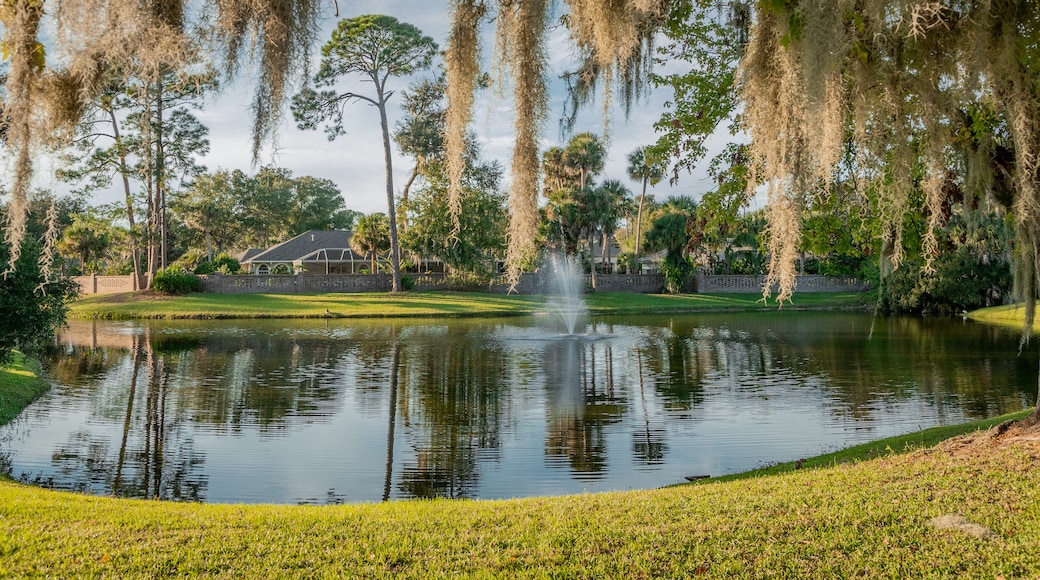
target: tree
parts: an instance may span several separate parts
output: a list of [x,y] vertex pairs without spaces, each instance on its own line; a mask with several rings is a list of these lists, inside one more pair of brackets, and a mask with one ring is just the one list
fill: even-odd
[[[444,84],[440,81],[425,79],[413,84],[402,96],[403,104],[406,115],[396,126],[393,137],[402,153],[414,159],[412,171],[401,192],[400,204],[405,210],[401,214],[407,217],[407,209],[412,185],[421,174],[430,160],[442,158],[444,150],[444,139],[445,113],[443,104],[444,96]],[[402,234],[407,228],[407,220],[402,220]]]
[[350,241],[351,250],[363,255],[366,254],[370,255],[371,263],[371,274],[377,273],[376,263],[378,254],[389,250],[391,246],[389,235],[389,220],[385,214],[379,213],[374,213],[362,217],[358,219]]
[[191,186],[173,198],[172,209],[188,229],[201,234],[205,247],[206,260],[213,260],[215,246],[218,252],[223,251],[236,241],[239,233],[235,216],[235,208],[236,200],[232,194],[231,175],[226,171],[219,171],[213,174],[205,174],[197,176]]
[[[921,246],[930,270],[941,253],[940,231],[949,214],[942,209],[956,199],[968,200],[967,207],[995,206],[1012,214],[1016,236],[1014,263],[1016,294],[1025,303],[1025,339],[1031,331],[1040,285],[1040,175],[1037,169],[1040,146],[1040,93],[1035,90],[1040,80],[1040,7],[1036,2],[899,2],[892,0],[868,0],[847,11],[838,5],[798,1],[756,3],[750,41],[740,67],[742,119],[751,134],[749,191],[765,185],[770,198],[770,281],[780,284],[779,298],[786,299],[793,289],[801,212],[810,196],[824,194],[840,170],[851,175],[863,191],[876,187],[880,201],[884,260],[896,266],[903,260],[903,227],[906,216],[914,212],[911,197],[922,194],[928,226]],[[1024,424],[1040,426],[1040,403]],[[843,163],[851,150],[853,163]]]
[[239,198],[240,221],[246,230],[245,240],[250,246],[264,248],[285,240],[289,233],[289,212],[292,207],[293,189],[292,172],[286,169],[267,166],[260,169],[255,175],[250,177],[237,170],[232,175],[233,186]]
[[629,178],[635,181],[641,182],[642,190],[639,198],[636,219],[635,248],[634,262],[637,274],[641,271],[640,261],[641,233],[642,219],[647,185],[655,185],[660,182],[664,175],[664,165],[658,161],[648,152],[648,148],[644,146],[633,150],[627,157],[628,164],[627,171]]
[[425,184],[417,190],[410,208],[412,225],[404,238],[404,245],[418,254],[440,257],[452,270],[484,277],[496,273],[497,263],[506,244],[505,229],[508,222],[504,195],[500,187],[502,170],[497,163],[483,163],[468,161],[463,183],[462,210],[458,216],[457,228],[450,211],[447,173],[444,161],[430,161],[424,170]]
[[673,197],[660,210],[660,215],[655,217],[644,241],[644,249],[651,252],[665,251],[666,255],[663,264],[668,289],[673,292],[681,291],[686,281],[691,269],[686,253],[690,243],[690,226],[696,211],[696,205],[692,199],[684,197]]
[[583,190],[586,186],[589,178],[601,172],[604,168],[606,157],[606,148],[601,138],[590,132],[584,132],[573,136],[562,152],[562,163],[577,180],[577,186]]
[[400,292],[400,247],[398,236],[392,172],[392,154],[386,105],[393,93],[386,85],[390,77],[408,76],[429,66],[436,51],[436,45],[430,37],[423,36],[418,28],[389,16],[368,15],[340,21],[330,40],[322,49],[322,64],[314,80],[317,87],[332,87],[342,75],[360,75],[364,82],[372,83],[375,93],[373,97],[350,91],[339,93],[332,89],[319,92],[308,88],[293,98],[293,113],[300,129],[314,129],[318,123],[326,122],[326,132],[331,139],[344,133],[342,120],[343,106],[348,102],[365,101],[378,110],[383,140],[392,273],[392,292]]
[[84,273],[96,272],[100,262],[112,243],[108,224],[97,217],[89,214],[78,214],[73,217],[73,223],[63,230],[61,238],[57,245],[59,250],[79,259],[79,270]]
[[289,236],[295,236],[310,230],[350,230],[361,213],[354,210],[347,209],[340,190],[331,180],[309,176],[302,176],[293,180],[293,202],[289,220]]
[[[0,279],[0,364],[9,363],[13,349],[33,352],[53,337],[54,330],[64,324],[69,302],[77,296],[78,286],[69,278],[49,278],[40,268],[41,249],[36,242],[27,240],[23,244],[23,249],[13,271]],[[7,244],[0,242],[0,261],[6,262],[10,258]]]

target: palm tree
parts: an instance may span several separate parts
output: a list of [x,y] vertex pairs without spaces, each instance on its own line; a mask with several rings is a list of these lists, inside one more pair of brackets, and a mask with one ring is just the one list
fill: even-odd
[[360,254],[369,254],[371,261],[371,273],[376,273],[376,258],[378,253],[391,249],[389,220],[386,214],[380,213],[374,213],[362,217],[358,219],[350,241],[351,249]]
[[602,171],[606,157],[606,148],[601,138],[590,132],[583,132],[574,136],[564,150],[562,155],[564,164],[575,172],[579,179],[578,185],[580,189],[585,189],[588,178]]
[[639,198],[636,222],[635,267],[637,272],[641,270],[640,262],[641,234],[642,216],[647,185],[655,185],[660,182],[664,175],[664,165],[648,155],[648,148],[642,145],[628,155],[628,174],[631,179],[642,183],[642,191]]
[[610,239],[618,227],[618,222],[630,202],[630,190],[618,180],[606,180],[598,188],[600,206],[594,218],[596,222],[596,228],[602,230],[601,265],[605,263]]

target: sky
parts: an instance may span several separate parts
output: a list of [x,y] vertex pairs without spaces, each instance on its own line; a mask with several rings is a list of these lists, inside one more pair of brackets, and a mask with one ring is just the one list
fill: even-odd
[[[297,177],[308,175],[332,180],[339,186],[348,208],[365,213],[386,212],[386,205],[382,141],[376,108],[364,103],[353,103],[345,108],[344,127],[348,133],[330,142],[321,129],[309,131],[297,129],[287,108],[274,145],[265,146],[259,163],[289,169]],[[239,169],[252,175],[258,168],[252,161],[250,127],[251,71],[246,67],[238,81],[205,100],[204,107],[194,113],[209,130],[210,152],[199,160],[209,171]],[[664,102],[671,97],[670,90],[658,89],[644,101],[634,105],[627,120],[619,105],[613,108],[607,129],[602,94],[580,114],[574,132],[589,131],[602,135],[609,132],[609,155],[601,179],[618,179],[638,195],[641,186],[626,176],[626,155],[637,147],[657,141],[652,124],[659,118]],[[331,2],[312,59],[317,70],[321,46],[328,40],[339,19],[374,13],[387,14],[414,25],[436,41],[442,50],[446,47],[449,22],[446,0],[339,0],[340,18],[333,16]],[[496,96],[494,90],[478,93],[471,127],[481,144],[485,160],[498,159],[505,169],[505,182],[508,187],[513,135],[513,113],[508,87]],[[549,40],[551,113],[542,130],[542,148],[565,144],[556,125],[562,111],[564,88],[558,76],[568,68],[574,53],[563,29],[557,29]],[[665,180],[647,192],[661,201],[672,195],[690,195],[697,199],[712,186],[703,170],[683,175],[674,187]],[[412,78],[391,80],[390,89],[397,91],[388,109],[391,126],[400,118],[400,93],[411,81],[435,75],[433,68]],[[412,162],[398,153],[394,144],[394,188],[399,193],[411,169]],[[122,199],[114,186],[92,198],[95,203],[109,203]],[[484,37],[483,57],[488,61],[494,44],[490,25]],[[360,80],[345,77],[338,86],[341,90],[349,85],[368,92],[372,85],[361,85]],[[721,134],[713,139],[715,151],[721,149],[728,137]],[[59,191],[68,187],[53,181],[41,184]]]

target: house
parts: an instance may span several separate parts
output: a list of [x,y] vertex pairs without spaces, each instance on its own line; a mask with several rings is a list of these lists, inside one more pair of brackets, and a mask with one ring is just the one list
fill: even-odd
[[301,272],[314,275],[359,273],[370,269],[370,256],[356,253],[350,249],[351,231],[333,231],[311,230],[267,249],[249,249],[242,254],[239,260],[244,270],[250,273],[262,275],[277,273],[292,273]]

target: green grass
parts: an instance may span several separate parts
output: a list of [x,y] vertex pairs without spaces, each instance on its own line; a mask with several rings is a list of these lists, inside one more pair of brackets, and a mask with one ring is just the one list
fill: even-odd
[[945,440],[972,432],[989,429],[1007,421],[1015,421],[1025,418],[1032,409],[963,424],[935,427],[916,432],[883,439],[796,461],[780,463],[749,471],[700,481],[695,483],[730,481],[785,473],[801,469],[813,469],[830,467],[842,464],[867,460],[889,455],[909,452],[934,446]]
[[[514,577],[607,578],[756,577],[814,578],[869,577],[1035,577],[1040,571],[1040,444],[1021,440],[1015,444],[981,446],[984,452],[953,449],[887,456],[820,469],[668,489],[498,501],[419,501],[323,507],[293,506],[193,505],[84,496],[0,482],[0,576],[221,577]],[[928,524],[934,517],[956,514],[988,529],[992,535],[981,539],[959,530],[942,530]]]
[[[976,321],[1021,329],[1025,325],[1023,304],[1008,305],[984,308],[970,312],[967,316],[971,319]],[[1033,328],[1034,332],[1040,332],[1040,316],[1034,321]]]
[[16,417],[25,407],[49,389],[50,385],[38,376],[39,366],[37,362],[27,358],[20,353],[15,352],[11,363],[0,367],[0,425],[6,424]]
[[[148,293],[92,296],[78,300],[71,307],[70,316],[75,318],[129,319],[150,318],[300,318],[341,317],[395,317],[492,316],[526,315],[546,310],[545,297],[446,292],[411,292],[398,295],[383,293],[344,293],[276,295],[254,294],[196,294],[173,297],[163,297]],[[777,310],[775,301],[763,302],[760,295],[646,295],[626,293],[593,293],[586,296],[590,312],[597,314],[671,313],[688,312]],[[801,294],[783,308],[837,309],[862,307],[865,302],[862,294]]]

